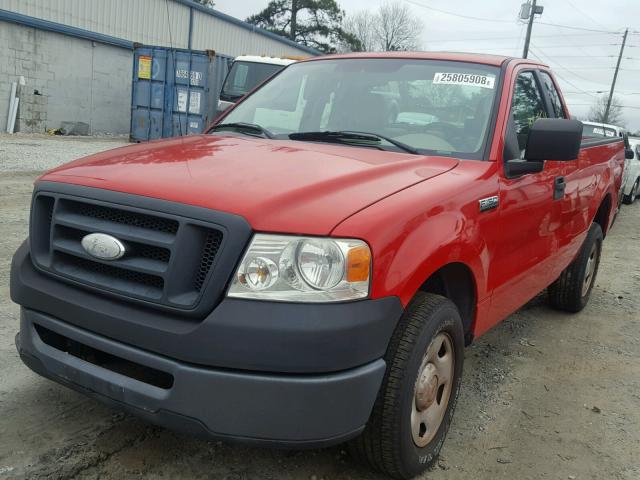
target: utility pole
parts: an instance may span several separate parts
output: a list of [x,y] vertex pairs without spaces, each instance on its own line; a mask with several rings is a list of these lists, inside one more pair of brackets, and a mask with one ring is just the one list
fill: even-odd
[[528,23],[525,42],[523,53],[523,58],[527,58],[529,50],[530,41],[535,15],[543,13],[544,7],[535,5],[537,0],[532,0],[531,4],[527,3],[522,5],[520,16],[523,20],[528,18]]
[[628,34],[628,27],[625,31],[616,67],[614,74],[612,83],[604,116],[604,123],[608,123],[608,119],[611,105],[613,98],[616,83],[623,54]]

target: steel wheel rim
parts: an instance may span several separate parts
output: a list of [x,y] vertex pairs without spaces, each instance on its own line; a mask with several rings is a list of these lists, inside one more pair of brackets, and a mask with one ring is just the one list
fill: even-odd
[[592,247],[588,258],[586,267],[584,280],[582,288],[582,296],[584,297],[588,292],[590,288],[593,281],[594,277],[595,268],[597,263],[597,246],[595,243]]
[[637,195],[638,188],[640,185],[640,181],[637,180],[632,189],[630,196],[632,202],[634,201]]
[[452,389],[455,363],[453,342],[450,336],[444,332],[440,332],[431,342],[424,356],[416,379],[412,401],[411,422],[412,437],[416,446],[422,448],[429,444],[436,434],[444,418]]

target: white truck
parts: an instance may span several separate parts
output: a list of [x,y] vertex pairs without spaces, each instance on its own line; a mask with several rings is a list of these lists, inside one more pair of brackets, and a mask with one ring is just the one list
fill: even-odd
[[624,193],[623,201],[627,204],[632,204],[636,199],[640,193],[640,138],[636,137],[630,137],[629,140],[630,146],[634,154],[634,158],[628,161],[629,162],[626,167],[628,171],[628,177],[623,187],[623,195]]
[[603,137],[607,138],[620,137],[624,139],[625,146],[626,150],[633,150],[633,159],[629,155],[626,159],[623,173],[621,199],[626,204],[632,204],[638,195],[640,187],[640,154],[638,150],[638,145],[640,139],[633,139],[629,138],[628,132],[622,127],[614,125],[588,121],[583,122],[583,137]]
[[295,62],[297,59],[262,56],[251,56],[248,55],[236,57],[223,83],[218,104],[217,114],[219,114],[234,104],[242,97],[264,81],[280,71],[288,65]]

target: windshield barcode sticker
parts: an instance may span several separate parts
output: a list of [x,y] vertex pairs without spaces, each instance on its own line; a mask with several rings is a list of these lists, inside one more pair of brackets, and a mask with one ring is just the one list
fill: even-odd
[[493,89],[495,84],[495,76],[477,74],[455,73],[451,73],[437,72],[434,76],[432,84],[459,85],[475,86],[479,87]]

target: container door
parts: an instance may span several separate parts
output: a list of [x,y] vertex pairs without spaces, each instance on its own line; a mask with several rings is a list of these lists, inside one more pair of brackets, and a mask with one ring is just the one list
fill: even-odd
[[170,124],[170,131],[165,134],[171,136],[194,134],[202,133],[206,125],[208,106],[208,85],[210,57],[205,54],[177,51],[175,57],[174,91],[172,106],[172,116]]
[[212,60],[206,53],[181,50],[173,50],[161,47],[142,47],[135,50],[132,100],[131,139],[135,141],[144,141],[167,137],[201,133],[212,118],[209,112],[210,97],[209,92],[209,83]]
[[131,139],[135,141],[143,141],[162,138],[165,110],[166,79],[167,73],[167,51],[161,49],[141,48],[135,51],[132,102]]

